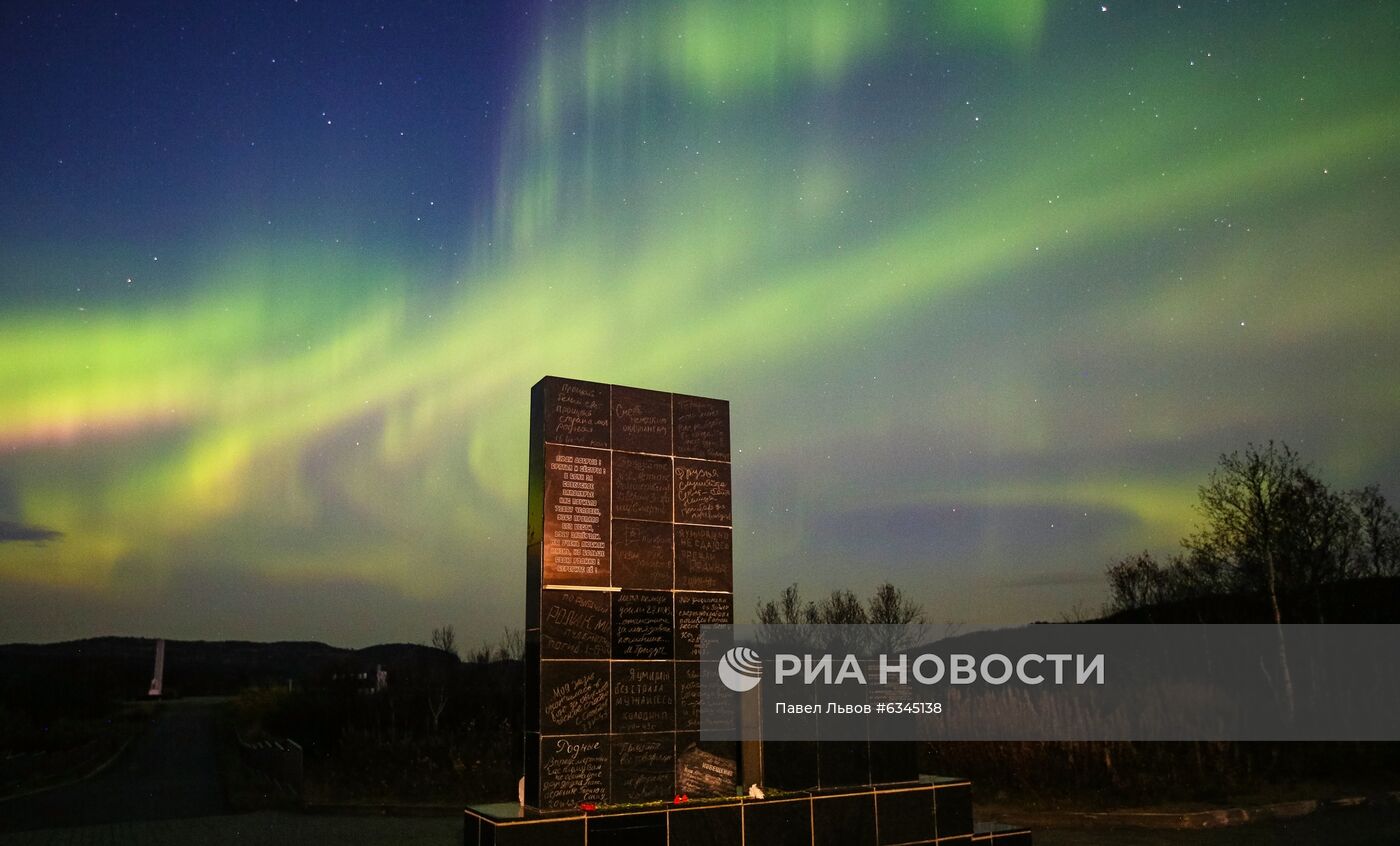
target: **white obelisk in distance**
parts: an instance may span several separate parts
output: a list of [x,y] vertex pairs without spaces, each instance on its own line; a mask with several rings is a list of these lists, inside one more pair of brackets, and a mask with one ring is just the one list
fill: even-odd
[[165,642],[164,639],[157,639],[156,646],[154,672],[149,691],[147,696],[154,697],[159,697],[162,695]]

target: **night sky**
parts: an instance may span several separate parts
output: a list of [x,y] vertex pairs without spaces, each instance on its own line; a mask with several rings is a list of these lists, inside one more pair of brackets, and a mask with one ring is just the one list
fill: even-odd
[[6,0],[0,25],[0,640],[51,640],[110,633],[185,638],[316,639],[344,645],[422,639],[447,622],[470,644],[523,622],[528,388],[546,373],[730,399],[734,442],[736,606],[740,616],[793,580],[812,592],[892,581],[907,588],[937,622],[1017,623],[1099,608],[1105,565],[1127,552],[1171,550],[1192,525],[1195,493],[1221,452],[1282,438],[1338,487],[1376,482],[1400,499],[1400,3],[855,2],[679,0],[665,3],[78,2]]

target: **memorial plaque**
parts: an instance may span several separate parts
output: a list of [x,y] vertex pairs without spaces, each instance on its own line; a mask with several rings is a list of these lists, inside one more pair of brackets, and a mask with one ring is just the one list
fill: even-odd
[[670,800],[675,794],[675,764],[674,733],[665,732],[653,734],[614,734],[611,738],[611,801],[616,803]]
[[680,589],[732,592],[732,530],[725,527],[689,525],[682,524],[675,527],[674,539],[675,547],[675,588]]
[[614,520],[612,528],[612,581],[614,586],[628,588],[644,588],[668,590],[673,587],[673,557],[672,524],[629,520]]
[[665,457],[619,452],[613,452],[612,516],[616,518],[627,518],[669,522],[672,518],[672,473],[671,458]]
[[607,801],[609,750],[609,743],[606,735],[549,738],[541,750],[540,783],[540,806],[550,808],[574,807],[583,802],[602,803]]
[[736,761],[732,758],[710,752],[703,748],[697,743],[690,743],[683,749],[677,749],[677,791],[692,798],[734,795],[738,778]]
[[609,385],[547,377],[541,384],[543,388],[543,437],[546,442],[603,448],[610,447],[610,420]]
[[646,732],[669,731],[675,729],[675,692],[674,663],[667,661],[614,661],[612,665],[612,732]]
[[692,661],[676,661],[675,668],[676,730],[684,732],[699,732],[700,720],[702,697],[700,662]]
[[[728,405],[725,401],[546,376],[532,389],[527,551],[525,796],[544,809],[571,808],[582,802],[630,802],[671,798],[679,772],[676,761],[677,725],[694,734],[700,727],[701,701],[712,693],[701,689],[698,661],[677,659],[698,657],[700,626],[732,620],[732,548]],[[712,789],[715,763],[697,755],[686,772],[698,795]],[[721,752],[701,743],[700,752]]]
[[[706,684],[700,669],[700,662],[677,662],[678,729],[691,731],[698,722],[698,732],[716,734],[731,733],[735,728],[735,722],[740,712],[740,695],[727,688],[713,673]],[[692,704],[697,696],[700,704]]]
[[677,591],[675,595],[675,657],[679,660],[698,660],[703,652],[700,627],[708,625],[730,625],[733,621],[732,593],[693,593]]
[[673,656],[674,617],[671,592],[661,591],[623,590],[614,595],[613,610],[613,658],[618,659],[637,659],[670,660]]
[[545,590],[541,597],[542,611],[540,641],[543,658],[607,659],[611,657],[611,594],[607,592],[576,590]]
[[676,458],[674,464],[675,522],[680,523],[693,523],[728,526],[732,523],[731,509],[730,464],[724,463]]
[[545,444],[544,449],[544,536],[541,553],[544,584],[572,584],[605,586],[609,584],[609,539],[610,455],[609,451]]
[[673,395],[673,406],[675,455],[730,462],[729,410],[727,401],[681,395]]
[[541,690],[540,715],[541,733],[545,735],[582,734],[607,731],[609,719],[610,695],[609,663],[604,661],[542,661],[540,679]]
[[617,386],[613,386],[611,394],[611,447],[617,450],[668,455],[672,452],[671,395],[663,392]]

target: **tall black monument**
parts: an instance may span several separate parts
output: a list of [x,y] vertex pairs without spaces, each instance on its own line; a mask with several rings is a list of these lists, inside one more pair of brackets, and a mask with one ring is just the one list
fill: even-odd
[[699,744],[699,626],[733,622],[729,409],[726,401],[546,376],[532,388],[527,566],[525,802],[541,809],[668,800],[678,793],[733,794],[736,764],[732,750],[706,749]]

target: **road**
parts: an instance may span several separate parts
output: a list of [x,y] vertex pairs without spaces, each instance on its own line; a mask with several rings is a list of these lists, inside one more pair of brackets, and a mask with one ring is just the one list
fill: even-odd
[[92,778],[45,792],[0,802],[0,846],[240,846],[277,846],[281,844],[334,843],[340,846],[448,846],[461,843],[461,817],[413,818],[313,816],[282,812],[229,814],[220,780],[214,704],[191,701],[167,702],[151,727],[116,763]]
[[228,813],[219,774],[214,705],[195,701],[168,703],[158,714],[153,725],[114,764],[92,778],[41,793],[0,802],[0,832],[206,816]]

